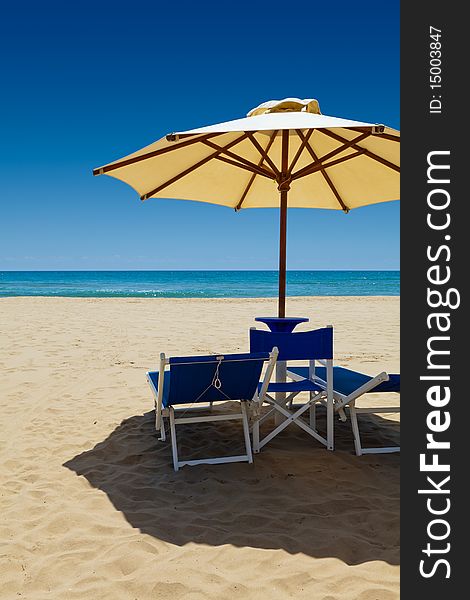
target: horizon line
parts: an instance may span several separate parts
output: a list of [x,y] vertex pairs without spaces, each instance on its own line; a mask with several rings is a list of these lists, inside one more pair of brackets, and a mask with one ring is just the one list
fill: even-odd
[[[216,269],[212,268],[200,269],[179,268],[175,269],[0,269],[0,273],[19,273],[23,272],[27,273],[40,272],[84,272],[82,273],[91,272],[168,272],[258,272],[270,272],[277,273],[279,269]],[[400,272],[400,268],[361,268],[339,269],[336,268],[328,269],[315,268],[317,269],[287,269],[287,272],[355,272]]]

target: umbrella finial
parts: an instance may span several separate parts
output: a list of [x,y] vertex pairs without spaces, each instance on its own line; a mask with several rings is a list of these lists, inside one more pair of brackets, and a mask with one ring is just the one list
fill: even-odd
[[286,98],[282,100],[271,100],[261,104],[247,113],[247,117],[280,112],[306,112],[314,114],[321,114],[319,104],[316,99],[310,99]]

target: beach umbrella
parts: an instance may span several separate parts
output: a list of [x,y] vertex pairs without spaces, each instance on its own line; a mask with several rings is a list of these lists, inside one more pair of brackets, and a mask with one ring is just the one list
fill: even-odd
[[[399,199],[399,132],[387,126],[322,115],[317,100],[289,98],[283,100],[266,102],[251,111],[243,118],[191,130],[172,133],[130,155],[93,170],[94,175],[105,174],[126,182],[138,192],[142,200],[153,198],[175,198],[218,204],[236,209],[276,207],[280,209],[279,265],[279,293],[278,316],[285,317],[287,207],[296,207],[341,210],[346,213],[355,208],[371,204]],[[334,244],[334,232],[330,236]]]

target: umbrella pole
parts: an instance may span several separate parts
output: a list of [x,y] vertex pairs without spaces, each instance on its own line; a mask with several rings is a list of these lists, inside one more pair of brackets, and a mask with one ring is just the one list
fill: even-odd
[[287,221],[287,199],[288,193],[287,190],[281,191],[280,202],[280,235],[279,258],[279,285],[278,308],[278,317],[285,317],[286,289],[286,255]]
[[278,188],[280,192],[280,228],[279,261],[279,284],[278,307],[278,317],[285,317],[286,289],[286,258],[287,216],[288,194],[291,179],[288,166],[289,146],[289,130],[282,130],[281,167],[281,173]]
[[[278,308],[278,317],[282,318],[285,317],[286,292],[286,256],[287,234],[287,219],[288,193],[290,186],[291,178],[288,167],[288,156],[289,134],[289,130],[282,130],[282,137],[281,162],[281,173],[278,182],[278,189],[280,193],[280,226],[279,249],[279,285]],[[287,365],[285,361],[278,361],[276,367],[276,382],[285,383],[287,376]],[[277,403],[285,407],[286,392],[277,392],[275,398]],[[276,410],[275,415],[275,425],[278,426],[284,420]]]

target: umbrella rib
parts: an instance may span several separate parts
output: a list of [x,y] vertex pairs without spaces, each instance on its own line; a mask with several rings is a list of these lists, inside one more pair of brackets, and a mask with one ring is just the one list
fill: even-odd
[[198,142],[221,135],[223,133],[213,133],[211,134],[207,134],[193,139],[189,139],[178,144],[163,148],[141,155],[122,160],[93,170],[93,175],[100,175],[117,169],[132,164],[169,152],[174,151],[192,144]]
[[[254,163],[248,160],[243,157],[207,140],[203,140],[202,143],[216,150],[220,150],[220,154],[226,155],[230,158],[234,159],[231,164],[235,164],[235,166],[239,166],[244,165],[257,174],[264,175],[272,179],[276,179],[276,174],[266,168],[259,167]],[[248,137],[249,133],[245,131],[244,136]],[[220,160],[223,158],[220,155],[216,157]],[[239,161],[236,163],[233,161]]]
[[301,130],[296,130],[297,135],[301,140],[301,144],[296,153],[289,167],[288,168],[288,172],[291,173],[293,169],[300,157],[308,142],[310,138],[313,133],[314,129],[309,129],[307,135],[303,137]]
[[383,133],[377,136],[380,138],[383,138],[388,140],[391,141],[400,142],[401,140],[400,136],[396,136],[391,134]]
[[[328,174],[326,173],[325,166],[320,162],[319,166],[319,170],[328,185],[336,198],[342,209],[346,213],[348,213],[350,209],[345,203],[336,188]],[[309,153],[315,162],[318,163],[319,161],[318,157],[312,147],[307,143],[307,149]],[[305,138],[299,130],[298,134],[301,139],[305,140]]]
[[267,178],[271,180],[275,180],[276,179],[274,175],[260,168],[256,167],[256,165],[248,165],[241,163],[219,154],[215,157],[215,159],[226,163],[231,165],[248,171],[255,174],[260,175]]
[[152,190],[148,192],[141,196],[141,200],[145,200],[182,178],[188,174],[206,163],[212,159],[217,158],[221,151],[229,148],[236,145],[247,137],[247,134],[243,134],[243,135],[229,143],[224,147],[220,147],[220,149],[199,161]]
[[264,150],[254,136],[253,132],[248,132],[248,137],[251,142],[258,151],[262,158],[262,161],[257,166],[261,166],[262,162],[265,161],[267,162],[277,177],[281,176],[279,170],[267,153],[269,149]]
[[[376,133],[377,137],[386,139],[392,141],[400,142],[400,136],[398,136],[391,134],[383,133],[379,133],[381,134],[377,134]],[[351,128],[347,128],[347,129],[352,131],[359,132],[363,131],[363,128],[355,127],[349,127]]]
[[[363,151],[363,154],[372,159],[397,172],[400,172],[400,167],[369,150],[357,145],[357,140],[355,140],[353,144],[350,144],[352,148]],[[349,142],[347,139],[329,130],[324,129],[318,131],[338,141],[343,142]]]
[[[235,209],[237,213],[241,208],[243,203],[247,197],[248,193],[252,186],[257,175],[255,172],[251,177]],[[268,153],[275,139],[278,132],[276,129],[271,136],[265,151],[266,155]],[[257,166],[261,166],[264,161],[264,157],[262,157],[259,162]]]
[[320,159],[320,163],[313,163],[307,167],[303,168],[302,170],[297,172],[292,175],[292,180],[296,180],[305,176],[308,176],[321,170],[321,169],[325,169],[350,160],[365,154],[364,149],[356,151],[355,153],[337,159],[325,164]]
[[[366,132],[356,138],[352,140],[347,140],[347,143],[346,143],[323,156],[319,160],[321,164],[333,157],[341,153],[347,149],[357,144],[357,143],[370,136],[371,134],[370,132]],[[293,174],[291,178],[295,179],[311,173],[312,165],[307,165]],[[349,157],[343,157],[343,161]],[[337,164],[337,161],[334,161],[334,164]],[[348,155],[351,156],[357,156],[355,155]],[[318,131],[323,131],[319,129]]]

